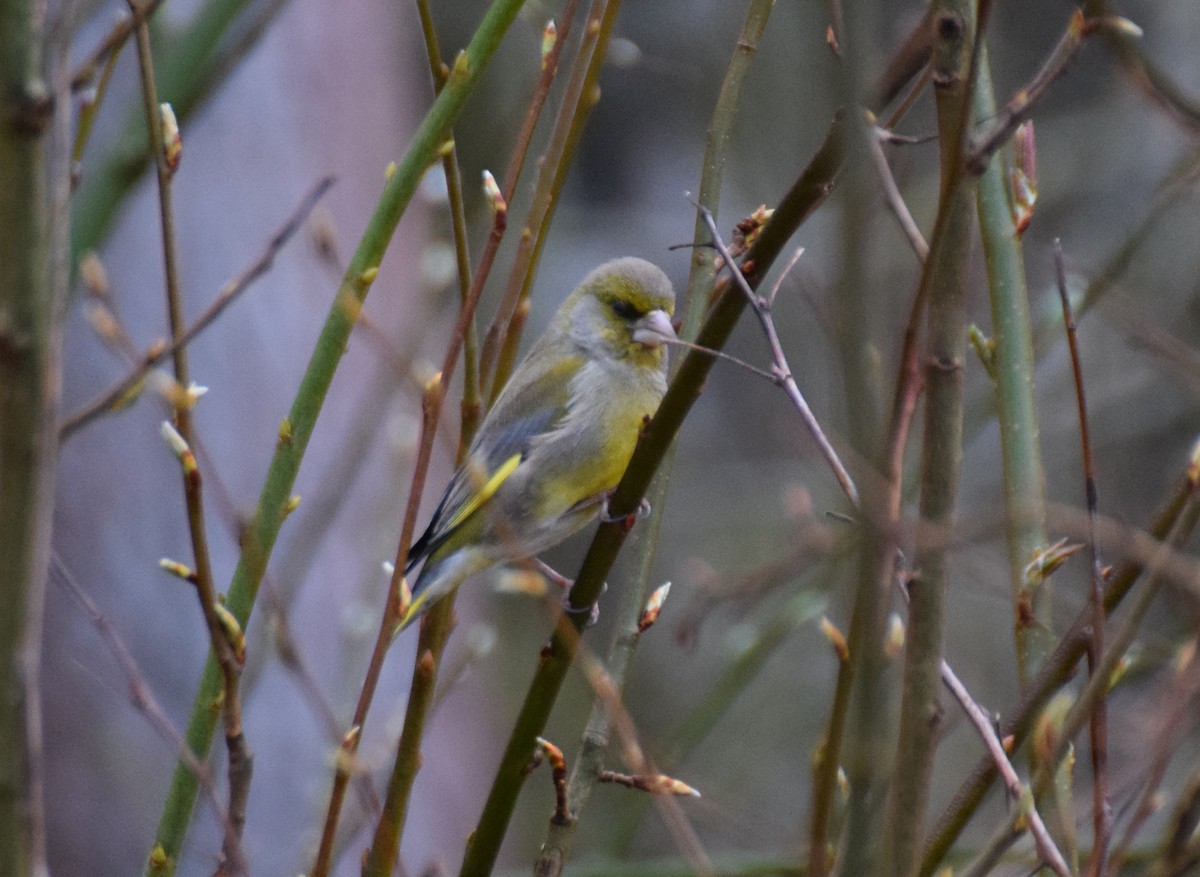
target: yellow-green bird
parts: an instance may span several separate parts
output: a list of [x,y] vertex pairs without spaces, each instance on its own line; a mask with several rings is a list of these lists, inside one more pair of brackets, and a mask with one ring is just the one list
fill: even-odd
[[645,260],[629,257],[607,262],[590,273],[562,304],[549,326],[522,361],[481,424],[462,467],[455,473],[423,536],[411,547],[405,574],[424,563],[412,589],[413,598],[396,632],[408,626],[431,604],[471,575],[495,564],[534,556],[568,537],[594,519],[626,469],[645,418],[655,412],[666,390],[666,341],[675,337],[670,318],[674,307],[674,290],[664,272]]

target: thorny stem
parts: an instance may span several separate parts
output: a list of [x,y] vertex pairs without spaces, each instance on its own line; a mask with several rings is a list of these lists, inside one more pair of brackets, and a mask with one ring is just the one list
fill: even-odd
[[[1098,498],[1082,369],[1075,324],[1068,295],[1061,243],[1055,238],[1054,245],[1056,277],[1067,338],[1077,404],[1087,512],[1089,524],[1088,544],[1091,570],[1091,588],[1089,599],[1092,612],[1091,633],[1087,654],[1089,669],[1094,677],[1104,662],[1104,636],[1105,614],[1103,603],[1103,566],[1096,536],[1098,509]],[[1091,877],[1102,877],[1107,871],[1107,854],[1112,819],[1108,801],[1107,742],[1107,714],[1105,697],[1108,675],[1100,679],[1103,685],[1090,713],[1090,746],[1093,783],[1093,846],[1086,873]]]
[[[240,665],[218,613],[216,589],[207,538],[201,473],[194,464],[183,467],[182,476],[189,530],[193,551],[196,589],[213,653],[221,674],[220,708],[228,755],[229,803],[228,816],[234,840],[240,842],[246,819],[246,807],[253,767],[253,756],[244,735],[239,691]],[[157,177],[169,323],[172,340],[179,338],[185,329],[179,273],[172,183],[174,170],[169,164],[164,145],[163,127],[157,95],[148,24],[142,15],[135,32],[147,129]],[[172,354],[176,382],[183,388],[190,384],[187,348],[175,343]],[[175,406],[174,419],[176,429],[189,447],[194,441],[189,403]],[[245,864],[235,843],[227,835],[221,857],[238,873],[245,873]],[[129,0],[132,15],[139,18],[139,2]]]

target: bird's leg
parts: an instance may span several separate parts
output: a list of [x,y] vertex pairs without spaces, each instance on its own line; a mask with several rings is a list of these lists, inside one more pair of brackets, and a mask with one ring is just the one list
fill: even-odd
[[627,532],[632,529],[633,525],[639,518],[649,516],[652,510],[648,500],[644,497],[640,500],[638,508],[633,512],[623,515],[610,515],[608,502],[612,494],[608,494],[602,499],[599,520],[603,523],[613,523],[618,524]]
[[[592,626],[598,621],[599,615],[598,602],[586,607],[575,607],[571,605],[569,590],[574,583],[572,579],[566,577],[559,573],[539,558],[532,558],[533,562],[539,571],[551,582],[558,586],[561,590],[560,605],[563,612],[569,615],[578,615],[586,612],[590,614],[586,626]],[[607,583],[602,583],[601,595],[607,590]]]

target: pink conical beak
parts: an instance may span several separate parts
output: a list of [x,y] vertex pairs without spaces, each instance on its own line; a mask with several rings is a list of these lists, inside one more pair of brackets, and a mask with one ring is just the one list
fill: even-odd
[[632,337],[634,341],[648,348],[657,348],[667,341],[676,339],[677,335],[672,326],[670,317],[663,309],[654,309],[635,322]]

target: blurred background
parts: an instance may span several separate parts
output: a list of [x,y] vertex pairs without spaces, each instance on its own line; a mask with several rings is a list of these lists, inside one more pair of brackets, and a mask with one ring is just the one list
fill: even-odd
[[[433,92],[414,4],[371,1],[337,5],[297,0],[243,5],[269,24],[232,56],[227,76],[182,123],[184,155],[174,183],[186,312],[193,318],[256,255],[311,185],[328,173],[338,182],[271,270],[190,346],[193,378],[210,389],[195,411],[217,582],[224,588],[237,561],[236,521],[252,513],[274,442],[341,274],[383,186],[385,166],[400,157]],[[836,534],[845,499],[782,393],[759,376],[719,363],[681,434],[654,569],[675,585],[659,625],[642,639],[625,701],[647,751],[705,797],[681,805],[713,860],[798,862],[806,838],[811,756],[827,719],[836,661],[816,622],[821,613],[848,627],[848,563],[811,575],[815,560],[795,555],[800,533]],[[417,441],[420,383],[437,369],[458,308],[452,245],[440,169],[433,169],[399,228],[331,391],[295,488],[304,501],[284,527],[250,631],[244,687],[246,733],[256,758],[245,843],[254,875],[290,875],[308,869],[327,801],[334,748],[353,711],[387,587],[380,563],[394,557]],[[1100,40],[1091,41],[1036,111],[1040,202],[1024,242],[1033,314],[1046,339],[1035,379],[1049,500],[1083,506],[1077,417],[1054,285],[1052,239],[1061,238],[1073,291],[1108,276],[1106,295],[1079,325],[1103,513],[1142,528],[1181,471],[1200,426],[1200,221],[1195,188],[1197,120],[1155,103]],[[704,135],[745,11],[745,3],[671,0],[623,8],[594,110],[551,229],[533,296],[531,339],[571,287],[599,262],[625,254],[653,259],[684,289],[691,236]],[[184,725],[208,645],[193,591],[156,568],[161,557],[192,560],[176,463],[157,434],[167,409],[153,392],[74,435],[62,448],[53,549],[131,649],[151,690],[175,723]],[[44,683],[51,866],[56,874],[137,874],[150,846],[176,754],[128,699],[126,679],[68,591],[48,588]],[[487,575],[464,588],[401,852],[407,874],[456,871],[551,621],[539,600],[495,591]],[[824,139],[836,103],[825,3],[777,2],[744,90],[722,193],[720,227],[778,200]],[[1012,708],[1017,694],[998,438],[985,371],[973,357],[967,366],[967,439],[959,508],[974,535],[954,555],[945,655],[979,701],[999,713]],[[156,189],[144,173],[124,194],[104,188],[105,163],[142,124],[133,47],[123,53],[81,168],[80,211],[110,202],[111,220],[91,234],[123,324],[140,348],[166,334]],[[817,416],[842,448],[847,421],[831,318],[840,268],[838,192],[793,241],[807,251],[782,284],[775,311],[786,354]],[[475,255],[491,221],[477,184],[482,170],[503,171],[535,80],[542,29],[561,4],[529,0],[455,128]],[[1193,605],[1168,595],[1142,630],[1147,669],[1117,690],[1112,702],[1113,804],[1124,805],[1149,756],[1142,744],[1171,689],[1163,661],[1198,629]],[[662,818],[635,791],[601,785],[580,825],[576,857],[601,872],[613,860],[679,860]],[[880,197],[870,231],[870,306],[882,386],[890,387],[919,265]],[[1000,101],[1029,79],[1067,26],[1071,3],[997,4],[988,41]],[[1144,29],[1141,47],[1184,93],[1200,99],[1200,16],[1192,0],[1120,3],[1116,10]],[[416,636],[402,636],[392,649],[359,753],[382,791],[402,719]],[[64,411],[78,410],[126,371],[92,329],[85,295],[75,295],[67,325]],[[523,871],[534,858],[554,801],[548,773],[527,781],[500,866]],[[937,145],[890,147],[896,181],[927,235],[937,203]],[[682,753],[683,730],[726,673],[782,618],[785,629],[717,720]],[[951,707],[935,776],[934,814],[981,753],[977,738]],[[573,672],[546,733],[573,759],[592,694]],[[211,811],[201,800],[179,873],[210,874],[221,839]],[[487,3],[432,3],[445,57],[467,43]],[[452,469],[457,427],[452,394],[420,518],[424,524]],[[337,874],[356,873],[372,822],[351,793]],[[1065,628],[1087,595],[1087,563],[1076,559],[1056,579],[1056,622]],[[886,3],[875,38],[880,62],[921,17],[922,5]],[[123,3],[84,3],[74,49],[80,58],[108,31]],[[588,644],[603,654],[626,567],[618,564]],[[729,350],[765,368],[770,358],[756,325],[744,320]],[[180,32],[206,4],[176,0],[157,13],[160,37]],[[510,265],[516,235],[510,231],[479,313],[488,321]],[[991,333],[979,246],[970,283],[971,319]],[[935,132],[928,93],[898,128],[908,136]],[[567,575],[575,571],[590,530],[546,558]],[[1193,771],[1200,753],[1193,721],[1169,776]],[[985,837],[1005,810],[996,794],[965,843]],[[512,229],[527,210],[535,170],[528,167],[510,213]],[[283,617],[307,678],[280,659]],[[560,82],[533,147],[544,146]]]

